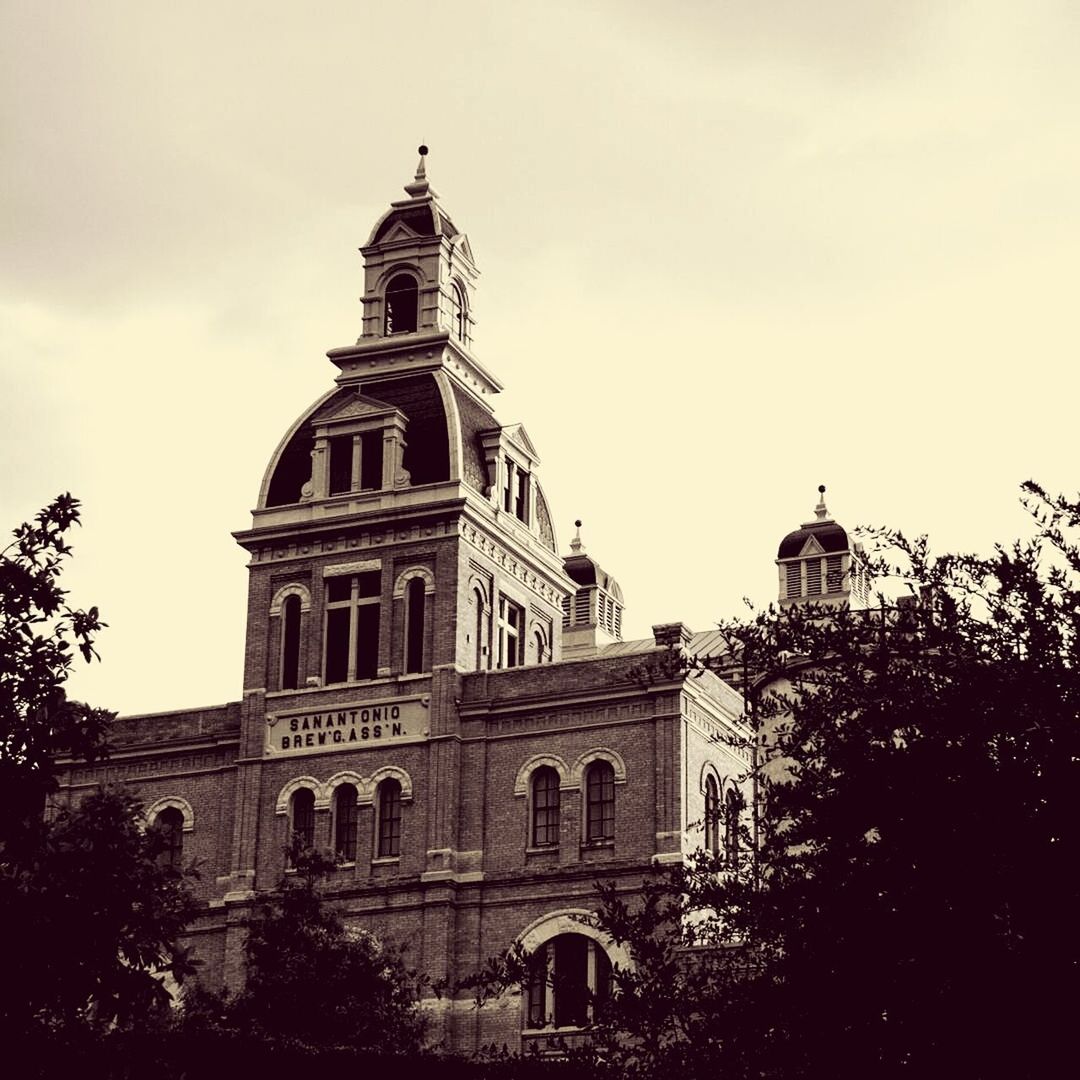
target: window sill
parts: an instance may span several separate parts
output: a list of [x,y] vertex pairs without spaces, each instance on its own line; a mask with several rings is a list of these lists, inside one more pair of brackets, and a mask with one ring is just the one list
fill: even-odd
[[557,854],[560,849],[558,844],[550,844],[546,845],[541,845],[527,846],[525,852],[527,856],[535,856],[554,853]]
[[581,842],[580,847],[581,851],[608,849],[614,849],[615,843],[614,838],[610,839],[585,841]]
[[382,857],[376,857],[372,859],[372,865],[390,865],[400,863],[400,856],[384,856]]
[[340,870],[354,869],[356,866],[355,860],[348,860],[350,861],[339,862],[335,863],[335,869]]

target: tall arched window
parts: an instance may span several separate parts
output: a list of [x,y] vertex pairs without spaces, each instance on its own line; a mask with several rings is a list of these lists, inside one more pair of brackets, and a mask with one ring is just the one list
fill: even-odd
[[586,807],[585,838],[587,842],[605,841],[614,839],[614,769],[609,762],[602,760],[591,762],[586,771]]
[[408,580],[405,591],[405,639],[405,673],[418,673],[424,671],[425,603],[425,595],[426,583],[422,577],[414,577]]
[[604,949],[594,940],[583,935],[570,933],[557,936],[536,949],[529,961],[527,1028],[537,1029],[552,1025],[557,1028],[586,1027],[594,1019],[596,1007],[603,1004],[610,994],[611,964]]
[[711,775],[707,775],[705,783],[705,793],[704,810],[705,850],[714,855],[719,852],[720,807],[719,794],[716,779]]
[[452,329],[463,345],[469,343],[467,302],[464,291],[458,283],[454,282],[451,287]]
[[395,779],[386,779],[379,784],[377,803],[377,858],[396,857],[400,855],[401,845],[401,784]]
[[334,848],[337,859],[343,862],[354,862],[356,858],[357,844],[357,789],[351,784],[341,784],[334,792],[333,817],[334,829]]
[[727,859],[733,865],[737,863],[739,848],[739,835],[740,813],[742,806],[742,798],[740,792],[734,787],[730,787],[725,797],[724,814],[724,852]]
[[299,596],[294,594],[287,597],[282,605],[281,624],[282,641],[281,646],[281,689],[297,689],[299,682],[300,635],[301,601]]
[[161,836],[162,846],[157,858],[159,865],[178,869],[182,866],[183,850],[183,813],[175,807],[166,807],[156,815],[153,826]]
[[530,842],[533,847],[557,846],[559,842],[560,814],[560,787],[559,776],[556,770],[549,766],[542,766],[533,773],[531,785],[531,828]]
[[303,787],[296,790],[293,794],[290,801],[290,841],[304,848],[312,847],[314,843],[315,819],[315,794],[310,788]]
[[385,335],[416,331],[418,323],[418,288],[416,280],[409,274],[397,274],[388,283],[385,295]]
[[473,589],[472,600],[474,608],[474,635],[475,639],[474,652],[475,669],[479,671],[484,669],[484,651],[485,609],[484,596],[480,589]]

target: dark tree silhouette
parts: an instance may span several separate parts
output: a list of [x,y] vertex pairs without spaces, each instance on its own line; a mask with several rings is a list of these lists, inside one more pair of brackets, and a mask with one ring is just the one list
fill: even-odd
[[1051,497],[1028,483],[1023,496],[1035,522],[1035,536],[985,556],[930,556],[926,541],[879,530],[876,572],[907,585],[907,596],[869,612],[769,611],[723,627],[729,644],[726,671],[743,666],[756,802],[743,821],[745,855],[739,866],[706,857],[649,883],[642,900],[627,905],[611,887],[602,889],[601,925],[630,948],[636,970],[616,973],[617,992],[598,1035],[606,1056],[630,1071],[735,1077],[1035,1076],[1068,1057],[1080,954],[1077,933],[1080,789],[1080,502]]

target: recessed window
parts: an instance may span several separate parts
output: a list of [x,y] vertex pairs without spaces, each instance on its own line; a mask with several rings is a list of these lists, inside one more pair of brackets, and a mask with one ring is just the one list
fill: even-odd
[[715,778],[711,775],[707,775],[705,783],[704,815],[705,819],[705,850],[711,854],[719,854],[720,808],[719,790]]
[[308,788],[300,788],[293,793],[290,802],[290,838],[292,843],[302,848],[311,848],[314,844],[315,818],[315,793]]
[[297,594],[287,596],[282,606],[281,623],[281,677],[280,684],[282,689],[297,689],[299,682],[301,600]]
[[407,274],[398,274],[393,277],[388,284],[385,296],[385,331],[386,335],[416,331],[418,324],[418,288],[415,279]]
[[499,635],[499,658],[498,667],[503,668],[519,667],[522,662],[522,632],[524,613],[522,608],[505,597],[500,597],[499,602],[498,627]]
[[405,622],[406,626],[405,667],[406,673],[419,673],[424,671],[424,655],[426,588],[424,578],[414,577],[408,580],[405,591]]
[[724,808],[724,851],[726,859],[733,865],[737,864],[739,849],[739,837],[740,815],[743,803],[740,792],[736,788],[730,787],[725,797]]
[[325,680],[328,684],[376,678],[378,668],[381,573],[374,571],[328,578],[326,582],[326,607],[324,657]]
[[613,840],[615,835],[614,826],[614,768],[608,761],[599,760],[591,763],[586,770],[586,807],[585,838],[587,842],[601,842]]
[[598,1008],[610,995],[611,965],[605,951],[597,942],[580,934],[562,934],[540,946],[529,959],[527,1011],[527,1027],[537,1029],[552,1026],[559,1028],[588,1026]]
[[381,858],[400,856],[401,847],[401,784],[395,779],[386,779],[379,784],[377,802],[377,856]]
[[558,772],[550,766],[542,766],[533,773],[531,787],[531,834],[530,839],[532,847],[553,847],[559,844],[560,818],[560,784]]
[[455,282],[451,287],[451,316],[453,332],[464,345],[469,343],[467,304],[465,294],[460,285]]
[[183,814],[177,807],[166,807],[155,816],[153,826],[161,838],[162,846],[157,857],[158,865],[178,869],[182,866],[183,852]]
[[536,629],[533,633],[533,645],[536,664],[542,664],[546,662],[551,658],[548,650],[546,637],[542,630]]
[[477,671],[485,669],[485,642],[486,632],[485,603],[484,596],[480,589],[473,589],[471,599],[473,611],[473,632],[474,636],[473,649],[474,666]]
[[352,784],[342,784],[336,788],[334,795],[333,815],[334,833],[334,848],[337,859],[342,862],[354,862],[356,858],[357,842],[357,789]]

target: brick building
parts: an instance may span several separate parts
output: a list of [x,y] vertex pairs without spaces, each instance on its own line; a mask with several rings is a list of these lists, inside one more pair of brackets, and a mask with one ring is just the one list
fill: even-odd
[[[677,861],[702,844],[716,848],[720,813],[745,765],[732,745],[742,709],[739,695],[714,674],[637,677],[644,656],[673,647],[707,652],[708,634],[693,641],[682,624],[656,626],[654,640],[622,642],[623,593],[575,536],[563,558],[540,480],[538,453],[523,426],[500,426],[491,406],[500,384],[471,352],[472,308],[477,277],[472,251],[427,182],[423,155],[414,180],[375,225],[364,248],[363,332],[356,344],[328,352],[338,372],[326,393],[303,411],[271,456],[250,528],[234,534],[250,556],[245,667],[241,700],[214,708],[121,718],[112,732],[113,754],[105,766],[72,766],[66,780],[72,795],[102,779],[125,780],[146,802],[148,819],[171,832],[174,857],[200,860],[203,910],[190,932],[209,982],[235,984],[242,976],[242,941],[253,895],[281,880],[292,833],[336,853],[339,862],[327,887],[350,921],[410,947],[409,961],[437,980],[455,981],[517,940],[535,955],[533,986],[478,1012],[466,1001],[430,1001],[436,1038],[463,1052],[493,1042],[516,1048],[586,1024],[590,991],[602,994],[616,950],[573,917],[594,907],[593,881],[601,877],[633,891],[650,865]],[[782,585],[805,589],[818,541],[822,563],[838,551],[835,532],[808,525],[807,541],[781,551]],[[557,988],[539,975],[557,969]]]

